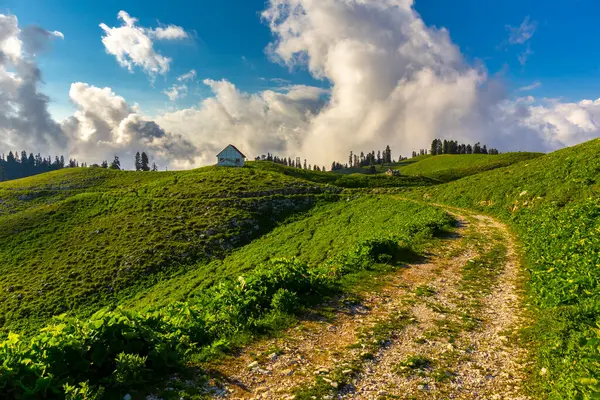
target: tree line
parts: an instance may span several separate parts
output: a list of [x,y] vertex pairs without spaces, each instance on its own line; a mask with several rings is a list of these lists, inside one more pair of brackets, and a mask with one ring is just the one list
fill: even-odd
[[[453,140],[447,140],[433,139],[430,150],[430,154],[434,155],[445,154],[486,154],[495,155],[500,154],[498,150],[494,148],[488,149],[484,143],[483,147],[479,141],[473,145],[461,143],[461,144]],[[416,156],[416,152],[413,152],[413,157]]]
[[[46,157],[42,157],[40,153],[36,155],[23,151],[20,153],[11,151],[6,155],[2,154],[0,157],[0,181],[17,179],[70,167],[72,168],[81,166],[76,159],[71,159],[67,162],[63,156],[55,156],[53,160],[51,156]],[[84,162],[82,166],[87,166]]]
[[[348,159],[348,163],[342,164],[336,161],[332,162],[331,169],[332,171],[339,170],[346,168],[371,167],[371,172],[375,172],[375,165],[381,165],[394,163],[395,161],[392,157],[391,147],[388,144],[383,151],[377,151],[377,153],[373,150],[370,152],[365,153],[361,151],[360,154],[355,153],[351,150]],[[398,161],[402,161],[402,156],[400,156]]]
[[[84,162],[80,164],[76,159],[65,160],[64,156],[55,156],[53,160],[52,156],[42,157],[40,153],[36,155],[23,151],[20,153],[11,151],[6,155],[4,154],[0,155],[0,181],[4,181],[22,178],[48,172],[59,170],[63,168],[67,168],[88,167],[88,164]],[[136,171],[159,171],[155,162],[150,165],[148,156],[145,152],[138,152],[135,154],[134,165]],[[121,170],[121,163],[119,157],[115,156],[111,163],[105,160],[100,164],[93,164],[89,167],[103,168],[115,170]]]
[[268,161],[291,167],[301,169],[317,171],[326,171],[325,166],[312,165],[308,163],[306,158],[303,163],[300,157],[296,157],[293,159],[290,157],[281,157],[274,155],[270,153],[266,153],[268,154],[255,157],[255,161]]

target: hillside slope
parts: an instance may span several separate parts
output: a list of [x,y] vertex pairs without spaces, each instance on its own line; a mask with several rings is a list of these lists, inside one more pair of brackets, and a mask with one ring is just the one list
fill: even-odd
[[[185,369],[189,363],[212,358],[233,345],[242,344],[254,337],[275,332],[295,321],[296,316],[332,295],[337,295],[356,285],[372,285],[374,275],[395,271],[435,234],[449,227],[454,219],[441,210],[400,201],[391,197],[358,197],[319,206],[279,227],[219,261],[215,260],[207,264],[199,262],[172,279],[165,276],[162,282],[115,308],[106,308],[87,318],[60,317],[31,338],[10,335],[0,346],[0,396],[9,399],[22,399],[26,392],[43,398],[79,394],[79,398],[120,398],[132,392],[135,398],[145,398],[149,391],[171,385],[173,372],[197,374],[197,368]],[[200,375],[197,390],[203,394],[203,379]],[[165,399],[178,393],[165,391]]]
[[97,310],[99,306],[117,302],[120,297],[133,293],[187,266],[210,262],[271,229],[277,222],[291,213],[309,209],[322,197],[339,190],[327,186],[256,168],[233,169],[209,167],[186,172],[130,172],[99,169],[68,169],[0,184],[0,273],[0,330],[31,330],[43,323],[52,315],[70,310],[87,315]]
[[453,221],[449,215],[432,207],[425,207],[411,203],[398,201],[390,196],[351,196],[330,204],[322,204],[290,221],[277,227],[267,234],[236,250],[221,260],[215,260],[206,268],[190,270],[172,279],[164,281],[125,303],[126,307],[141,310],[155,309],[169,304],[174,301],[186,301],[198,295],[208,287],[226,278],[233,278],[252,271],[269,260],[281,258],[294,258],[313,267],[340,256],[359,243],[370,240],[391,238],[412,242],[415,246],[421,237],[425,239],[451,225]]
[[256,168],[260,168],[311,181],[324,184],[328,184],[344,188],[356,189],[359,188],[403,188],[427,186],[439,183],[439,182],[426,177],[410,176],[388,176],[381,174],[367,174],[368,169],[360,168],[354,168],[331,172],[321,172],[288,167],[274,163],[261,161],[249,164]]
[[530,279],[529,286],[531,300],[537,306],[537,323],[531,333],[533,342],[537,344],[537,363],[535,371],[540,371],[537,384],[538,396],[561,399],[600,393],[597,383],[600,378],[600,369],[597,362],[599,332],[595,329],[600,321],[600,239],[600,230],[600,139],[592,141],[515,165],[479,174],[446,184],[415,191],[413,197],[478,210],[498,216],[511,223],[519,234],[525,248]]
[[543,155],[540,153],[516,152],[517,153],[506,153],[497,155],[477,154],[448,154],[425,157],[413,163],[398,167],[392,167],[401,171],[401,173],[411,176],[421,176],[439,181],[447,182],[490,170],[507,166],[524,161],[534,159]]

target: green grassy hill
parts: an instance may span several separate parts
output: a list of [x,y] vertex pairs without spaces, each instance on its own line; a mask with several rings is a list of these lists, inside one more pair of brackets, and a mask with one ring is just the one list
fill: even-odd
[[334,188],[258,168],[231,169],[209,167],[191,171],[143,173],[94,169],[67,169],[24,179],[0,183],[0,291],[0,330],[30,330],[47,321],[50,316],[68,311],[87,316],[101,305],[111,304],[188,266],[211,261],[224,255],[274,227],[277,222],[292,213],[309,209],[321,198],[338,190]]
[[[500,217],[512,225],[523,242],[530,276],[528,286],[531,300],[536,306],[536,324],[531,333],[533,342],[537,344],[534,376],[538,377],[539,398],[548,397],[554,399],[579,398],[600,394],[600,371],[598,346],[600,342],[600,279],[600,155],[600,139],[592,141],[514,165],[479,174],[446,184],[419,190],[414,195],[418,198],[474,209]],[[542,375],[538,371],[548,371]]]
[[539,153],[518,152],[514,153],[506,153],[497,155],[477,154],[469,154],[459,155],[449,154],[433,156],[425,156],[417,160],[406,165],[391,167],[401,171],[401,173],[411,176],[421,176],[439,181],[447,182],[494,169],[537,158],[544,154]]
[[[127,393],[143,394],[151,382],[162,382],[189,362],[209,358],[236,344],[289,325],[296,314],[331,295],[370,283],[369,276],[391,271],[419,252],[424,244],[453,223],[453,218],[437,208],[418,205],[388,196],[334,195],[333,188],[270,171],[259,164],[240,169],[204,168],[200,170],[168,174],[81,170],[63,171],[4,187],[7,207],[0,224],[17,217],[21,223],[11,227],[14,236],[1,236],[0,254],[11,262],[14,258],[23,264],[3,262],[4,307],[10,307],[4,328],[28,328],[31,337],[10,336],[0,346],[0,388],[4,397],[18,399],[27,396],[69,398],[121,398]],[[34,335],[32,330],[45,320],[41,318],[62,311],[70,311]],[[266,234],[242,247],[244,240],[227,241],[240,235],[248,240],[261,231]],[[50,282],[33,296],[29,288],[38,282]],[[144,254],[163,256],[157,266],[153,257],[142,258]],[[275,227],[275,221],[287,216],[286,224]],[[194,256],[174,259],[182,250]],[[54,310],[53,305],[67,304],[64,310]],[[151,225],[157,216],[160,226]],[[253,220],[244,231],[248,219]]]
[[405,188],[425,186],[440,183],[427,177],[410,176],[395,176],[391,177],[380,174],[367,174],[368,168],[350,168],[339,171],[331,172],[320,172],[287,167],[279,164],[261,161],[262,162],[251,163],[254,167],[281,173],[286,175],[308,180],[319,183],[332,185],[344,188]]

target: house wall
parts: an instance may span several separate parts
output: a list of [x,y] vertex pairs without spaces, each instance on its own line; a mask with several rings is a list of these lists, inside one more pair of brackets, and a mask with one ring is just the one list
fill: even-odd
[[[241,154],[234,149],[229,147],[224,150],[218,155],[218,161],[217,165],[220,166],[240,166],[240,167],[244,165],[244,159]],[[237,159],[240,162],[236,162]]]

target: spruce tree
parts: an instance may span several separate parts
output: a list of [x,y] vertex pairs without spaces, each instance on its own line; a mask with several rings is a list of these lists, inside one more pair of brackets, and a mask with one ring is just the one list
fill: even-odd
[[141,157],[139,152],[136,152],[134,162],[135,169],[136,171],[140,171],[142,170]]
[[141,157],[141,170],[144,171],[150,171],[149,162],[149,160],[147,154],[144,152],[142,152]]

